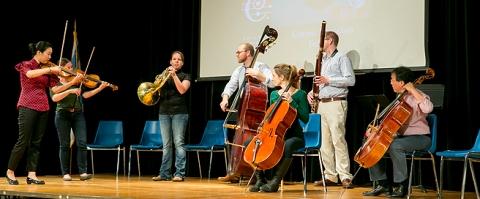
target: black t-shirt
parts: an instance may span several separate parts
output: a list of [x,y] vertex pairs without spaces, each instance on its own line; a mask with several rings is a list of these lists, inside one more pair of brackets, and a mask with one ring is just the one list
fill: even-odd
[[[159,104],[160,102],[159,114],[188,114],[187,106],[185,96],[187,92],[182,95],[178,91],[172,78],[169,78],[162,87],[160,91],[160,99]],[[181,70],[176,72],[177,75],[181,82],[182,81],[187,80],[191,82],[191,76]]]

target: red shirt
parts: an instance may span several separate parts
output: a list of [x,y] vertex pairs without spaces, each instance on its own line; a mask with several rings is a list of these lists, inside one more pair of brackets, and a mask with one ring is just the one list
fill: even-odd
[[15,68],[20,74],[20,79],[21,91],[17,105],[17,110],[20,106],[24,107],[39,111],[48,111],[50,107],[49,104],[47,91],[47,87],[52,87],[56,85],[59,81],[56,76],[48,75],[44,75],[34,78],[29,78],[25,75],[29,70],[38,69],[40,68],[39,64],[37,63],[35,59],[28,61],[23,61],[15,66]]

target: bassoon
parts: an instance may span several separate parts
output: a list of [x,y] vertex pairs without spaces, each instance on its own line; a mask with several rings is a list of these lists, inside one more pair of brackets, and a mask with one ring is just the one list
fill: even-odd
[[[322,60],[323,55],[324,51],[324,42],[325,34],[326,22],[324,21],[322,21],[321,29],[320,34],[320,45],[318,55],[316,61],[316,65],[314,75],[314,80],[316,76],[321,76]],[[316,113],[317,113],[318,106],[319,100],[318,98],[319,94],[319,85],[314,82],[316,81],[313,81],[313,97],[314,99],[313,104],[311,107],[311,112]]]

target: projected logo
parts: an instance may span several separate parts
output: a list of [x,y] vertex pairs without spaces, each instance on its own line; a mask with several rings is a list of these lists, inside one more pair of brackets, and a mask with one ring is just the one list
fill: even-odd
[[248,20],[252,22],[259,22],[261,21],[270,19],[272,5],[272,1],[270,0],[245,0],[244,3],[243,9],[244,15],[247,19]]

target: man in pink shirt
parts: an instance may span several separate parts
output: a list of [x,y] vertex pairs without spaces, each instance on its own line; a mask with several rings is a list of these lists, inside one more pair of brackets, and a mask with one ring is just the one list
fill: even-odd
[[[391,78],[390,82],[395,93],[399,94],[406,92],[401,100],[408,104],[412,108],[412,112],[408,121],[402,126],[398,132],[398,136],[393,140],[387,152],[389,154],[393,167],[393,175],[394,189],[390,192],[391,187],[386,175],[386,167],[384,161],[380,161],[375,165],[369,169],[370,179],[373,181],[378,181],[378,185],[372,190],[363,193],[364,196],[376,196],[384,193],[392,197],[403,197],[407,194],[408,184],[408,170],[407,166],[406,153],[416,150],[426,150],[431,144],[430,131],[426,117],[433,109],[433,104],[430,100],[429,96],[414,87],[414,74],[409,68],[403,67],[397,67],[391,73]],[[368,131],[366,135],[368,137],[371,133]]]

